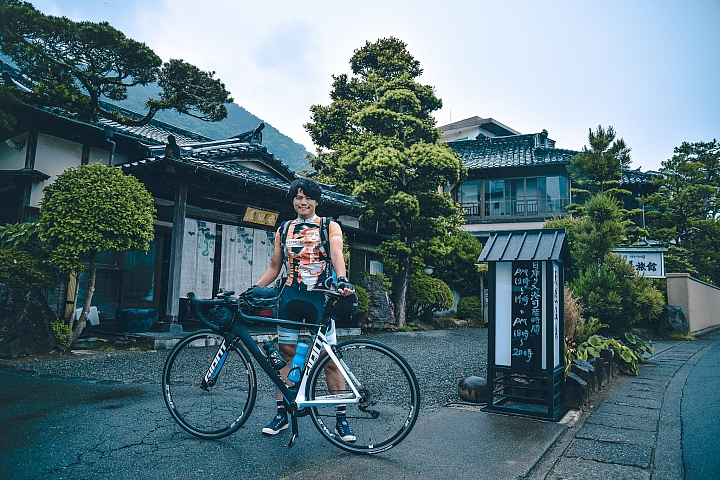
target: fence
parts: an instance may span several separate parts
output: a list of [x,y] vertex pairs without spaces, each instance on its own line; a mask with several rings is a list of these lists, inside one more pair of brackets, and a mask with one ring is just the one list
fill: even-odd
[[720,325],[720,289],[691,277],[689,273],[666,273],[668,297],[668,304],[681,307],[688,321],[691,332],[697,333]]

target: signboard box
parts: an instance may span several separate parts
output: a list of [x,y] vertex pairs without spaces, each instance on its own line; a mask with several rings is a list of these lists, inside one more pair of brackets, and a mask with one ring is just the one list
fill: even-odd
[[489,314],[488,403],[486,410],[534,417],[558,421],[564,413],[564,325],[563,260],[569,261],[569,253],[564,229],[545,229],[541,230],[498,233],[491,237],[485,246],[479,260],[489,262]]

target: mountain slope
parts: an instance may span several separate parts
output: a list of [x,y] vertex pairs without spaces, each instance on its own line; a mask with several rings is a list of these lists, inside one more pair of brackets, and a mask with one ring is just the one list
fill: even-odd
[[[172,111],[160,111],[153,118],[202,135],[217,140],[228,138],[254,129],[263,121],[237,104],[227,104],[228,117],[220,122],[206,122]],[[297,143],[266,122],[263,132],[263,143],[271,153],[295,172],[310,168],[309,162],[305,158],[309,153],[303,145]],[[113,102],[125,108],[141,113],[146,112],[145,103],[150,96],[156,96],[159,91],[156,85],[134,87],[128,90],[128,98],[122,102]]]

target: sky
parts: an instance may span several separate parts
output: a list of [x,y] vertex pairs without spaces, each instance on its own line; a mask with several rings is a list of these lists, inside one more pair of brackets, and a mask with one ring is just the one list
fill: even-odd
[[164,61],[178,57],[204,70],[216,72],[238,104],[312,151],[316,150],[302,125],[310,120],[310,107],[315,104],[329,105],[332,76],[350,72],[349,61],[354,52],[369,42],[392,36],[403,40],[424,71],[418,82],[433,86],[444,107],[433,113],[439,126],[474,116],[492,118],[524,134],[547,130],[558,148],[580,150],[587,145],[588,130],[611,126],[632,150],[633,167],[656,171],[682,142],[710,141],[720,137],[720,0],[606,0],[600,1],[542,0],[465,0],[440,2],[420,0],[306,1],[184,0],[30,0],[43,13],[67,17],[73,20],[106,21],[129,37],[147,43]]

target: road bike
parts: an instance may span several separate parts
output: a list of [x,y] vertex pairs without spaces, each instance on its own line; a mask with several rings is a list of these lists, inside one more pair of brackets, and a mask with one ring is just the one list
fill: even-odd
[[[299,322],[258,315],[259,311],[277,302],[278,294],[276,288],[255,287],[235,298],[233,292],[222,292],[214,299],[203,300],[188,292],[188,302],[196,308],[197,317],[211,329],[190,333],[176,344],[166,360],[162,376],[163,397],[173,419],[188,433],[204,439],[218,439],[231,435],[244,425],[252,411],[257,397],[256,372],[252,357],[280,392],[290,416],[291,436],[288,446],[292,448],[298,437],[298,417],[308,415],[322,436],[335,446],[352,453],[374,454],[389,450],[407,437],[417,420],[420,402],[420,392],[415,374],[405,359],[391,348],[372,340],[352,339],[333,346],[327,343],[326,334],[330,326],[329,316],[317,324]],[[312,339],[300,380],[297,384],[285,382],[266,357],[248,330],[249,325],[270,325],[309,329]],[[334,431],[337,405],[346,405],[347,416],[357,439],[352,442],[343,441]],[[332,361],[339,369],[345,381],[345,389],[329,391],[324,367]],[[340,295],[333,291],[326,291],[328,295]]]

